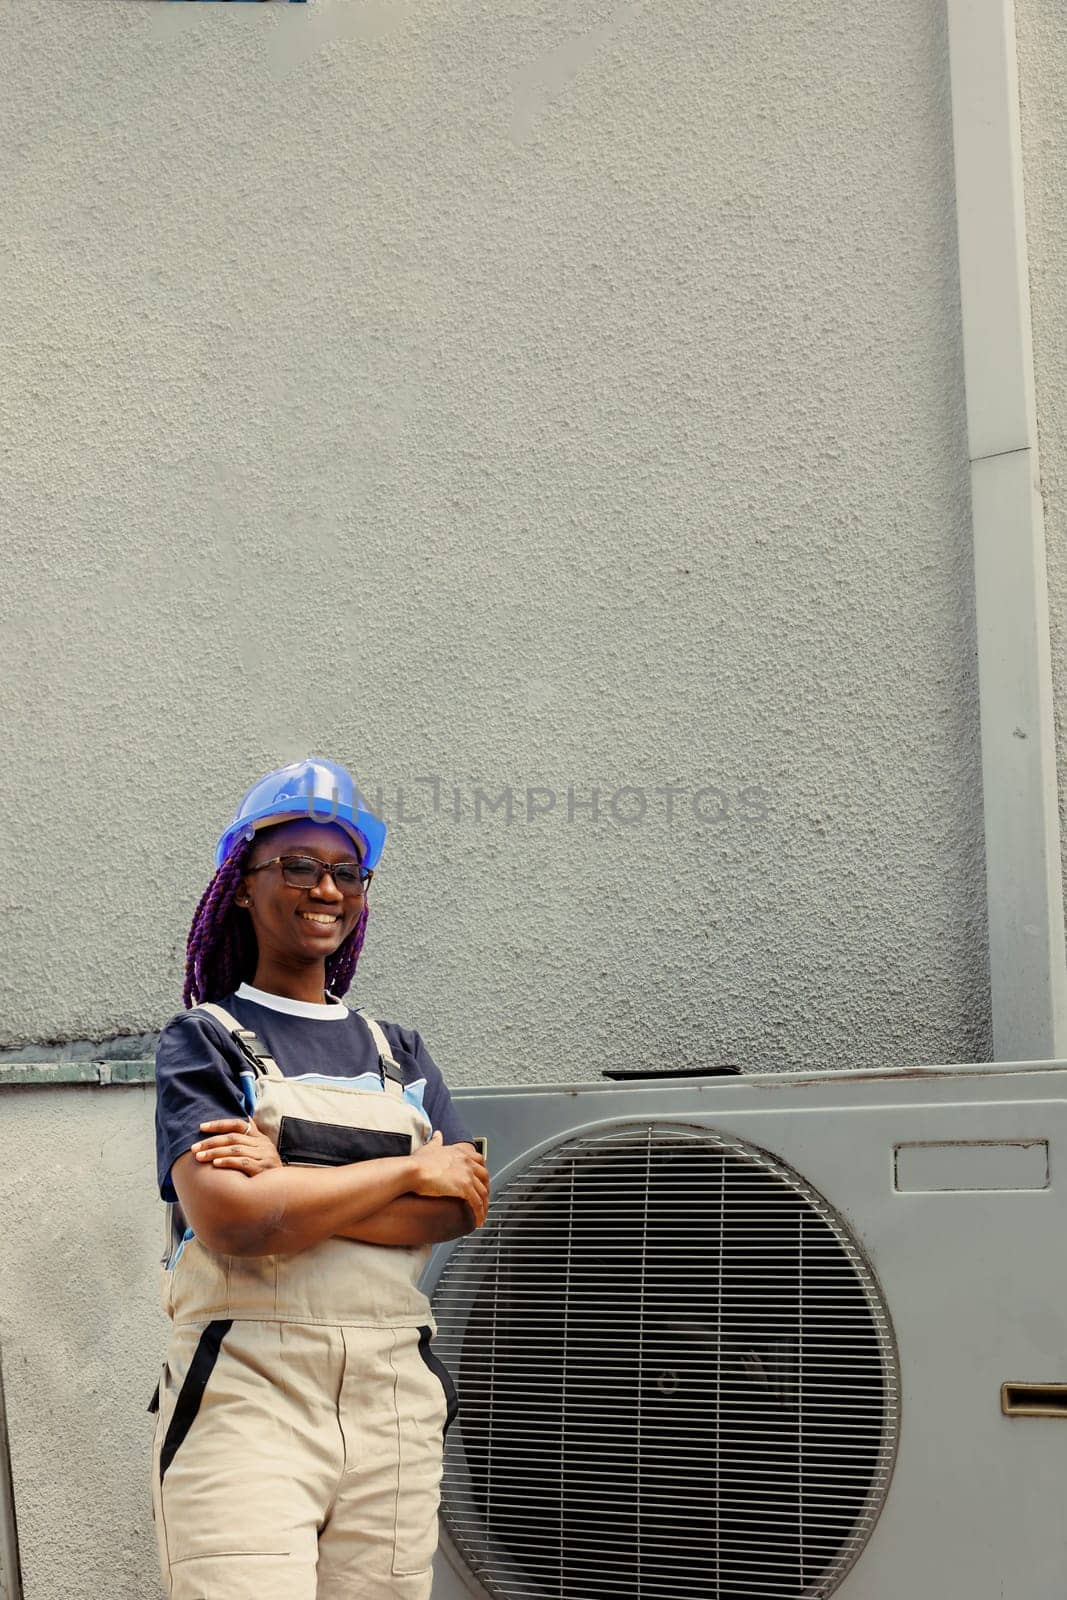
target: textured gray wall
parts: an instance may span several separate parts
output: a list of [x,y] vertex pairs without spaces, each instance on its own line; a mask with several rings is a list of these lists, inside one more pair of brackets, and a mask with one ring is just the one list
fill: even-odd
[[[377,887],[360,997],[421,1027],[457,1081],[587,1077],[606,1058],[732,1058],[749,1066],[979,1058],[989,1053],[976,693],[945,41],[939,4],[863,2],[843,21],[830,0],[523,5],[209,8],[97,0],[23,0],[6,11],[7,298],[20,336],[4,392],[17,630],[6,680],[14,705],[7,778],[54,854],[32,885],[5,877],[4,910],[19,923],[1,1044],[154,1028],[178,1003],[181,940],[210,868],[210,843],[240,790],[265,767],[311,748],[347,761],[395,817],[397,785],[424,820],[396,825]],[[623,785],[645,791],[645,821],[617,821],[608,802]],[[473,806],[510,783],[519,792],[515,821]],[[526,821],[526,787],[555,790],[555,812]],[[433,774],[444,784],[436,819],[414,779]],[[602,817],[566,808],[599,786]],[[666,821],[665,785],[688,785]]]
[[152,1092],[150,1088],[4,1090],[0,1115],[0,1333],[25,1600],[154,1600],[161,1593],[152,1530],[148,1475],[153,1423],[146,1410],[162,1361],[166,1323],[158,1302],[158,1266],[163,1234],[162,1208],[153,1203]]
[[[8,0],[0,88],[5,195],[2,291],[14,345],[0,394],[13,627],[4,664],[9,799],[42,863],[2,875],[7,1002],[0,1045],[153,1030],[178,1004],[183,936],[211,866],[212,840],[243,787],[268,766],[312,750],[347,761],[393,821],[357,994],[419,1028],[454,1082],[582,1079],[621,1061],[734,1059],[749,1068],[984,1058],[990,1053],[972,588],[945,37],[940,3],[829,0],[467,3],[209,7],[98,0]],[[149,1096],[137,1090],[5,1093],[0,1128],[0,1312],[29,1600],[136,1600],[156,1593],[143,1490],[147,1399],[159,1360]],[[1042,147],[1046,210],[1034,262],[1050,279],[1038,371],[1048,417],[1062,401],[1062,228],[1051,199],[1063,167]],[[1061,117],[1047,40],[1062,49],[1062,19],[1032,6],[1031,143]],[[555,810],[527,818],[527,788],[553,790]],[[514,789],[513,821],[475,799]],[[1050,485],[1064,477],[1042,427]],[[1056,633],[1061,707],[1067,645]]]
[[1067,897],[1067,119],[1064,108],[1064,85],[1067,80],[1067,11],[1053,0],[1016,0],[1027,222],[1042,486],[1049,586],[1050,627],[1057,726],[1061,834],[1065,868],[1065,901]]

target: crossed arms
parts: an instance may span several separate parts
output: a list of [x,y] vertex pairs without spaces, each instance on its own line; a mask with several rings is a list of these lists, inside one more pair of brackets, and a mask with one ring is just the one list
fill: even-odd
[[254,1126],[238,1119],[201,1124],[209,1135],[176,1160],[170,1173],[185,1217],[203,1243],[220,1253],[251,1256],[300,1252],[334,1235],[394,1247],[411,1247],[456,1238],[482,1225],[488,1209],[489,1183],[485,1161],[470,1144],[445,1145],[439,1132],[413,1155],[372,1159],[353,1164],[326,1168],[282,1165],[272,1142]]

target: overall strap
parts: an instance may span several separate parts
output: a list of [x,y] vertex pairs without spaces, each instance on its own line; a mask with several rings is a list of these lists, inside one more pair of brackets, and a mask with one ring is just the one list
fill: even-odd
[[369,1016],[362,1008],[357,1008],[353,1014],[360,1016],[370,1032],[379,1055],[379,1067],[385,1092],[399,1099],[403,1099],[404,1079],[403,1070],[394,1058],[387,1038],[378,1021]]
[[238,1020],[216,1003],[202,1002],[192,1009],[206,1012],[219,1022],[238,1046],[257,1077],[263,1076],[279,1079],[284,1076],[274,1059],[264,1047],[254,1032],[243,1027]]

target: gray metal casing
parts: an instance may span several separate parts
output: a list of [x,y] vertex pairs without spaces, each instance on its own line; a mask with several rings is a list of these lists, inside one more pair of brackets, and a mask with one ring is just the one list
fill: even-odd
[[[938,1067],[826,1074],[775,1074],[540,1089],[460,1090],[454,1095],[470,1128],[488,1139],[488,1159],[497,1193],[537,1155],[566,1138],[621,1123],[663,1120],[714,1129],[762,1148],[796,1171],[837,1209],[868,1257],[888,1303],[901,1357],[901,1427],[896,1465],[882,1513],[862,1554],[835,1592],[836,1600],[889,1600],[940,1593],[969,1600],[1048,1600],[1062,1592],[1067,1565],[1063,1486],[1067,1481],[1067,1417],[1006,1417],[1000,1407],[1003,1382],[1067,1383],[1067,1064],[1060,1062]],[[432,1600],[484,1600],[484,1593],[443,1532]],[[454,1245],[435,1250],[423,1284],[431,1294]],[[907,1150],[897,1179],[899,1146],[944,1147]],[[997,1185],[983,1188],[950,1187],[964,1182]]]

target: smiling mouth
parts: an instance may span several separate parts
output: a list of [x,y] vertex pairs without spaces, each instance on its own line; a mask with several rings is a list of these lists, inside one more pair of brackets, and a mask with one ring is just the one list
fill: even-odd
[[304,920],[321,927],[332,927],[341,920],[340,914],[314,914],[300,911],[299,916]]

